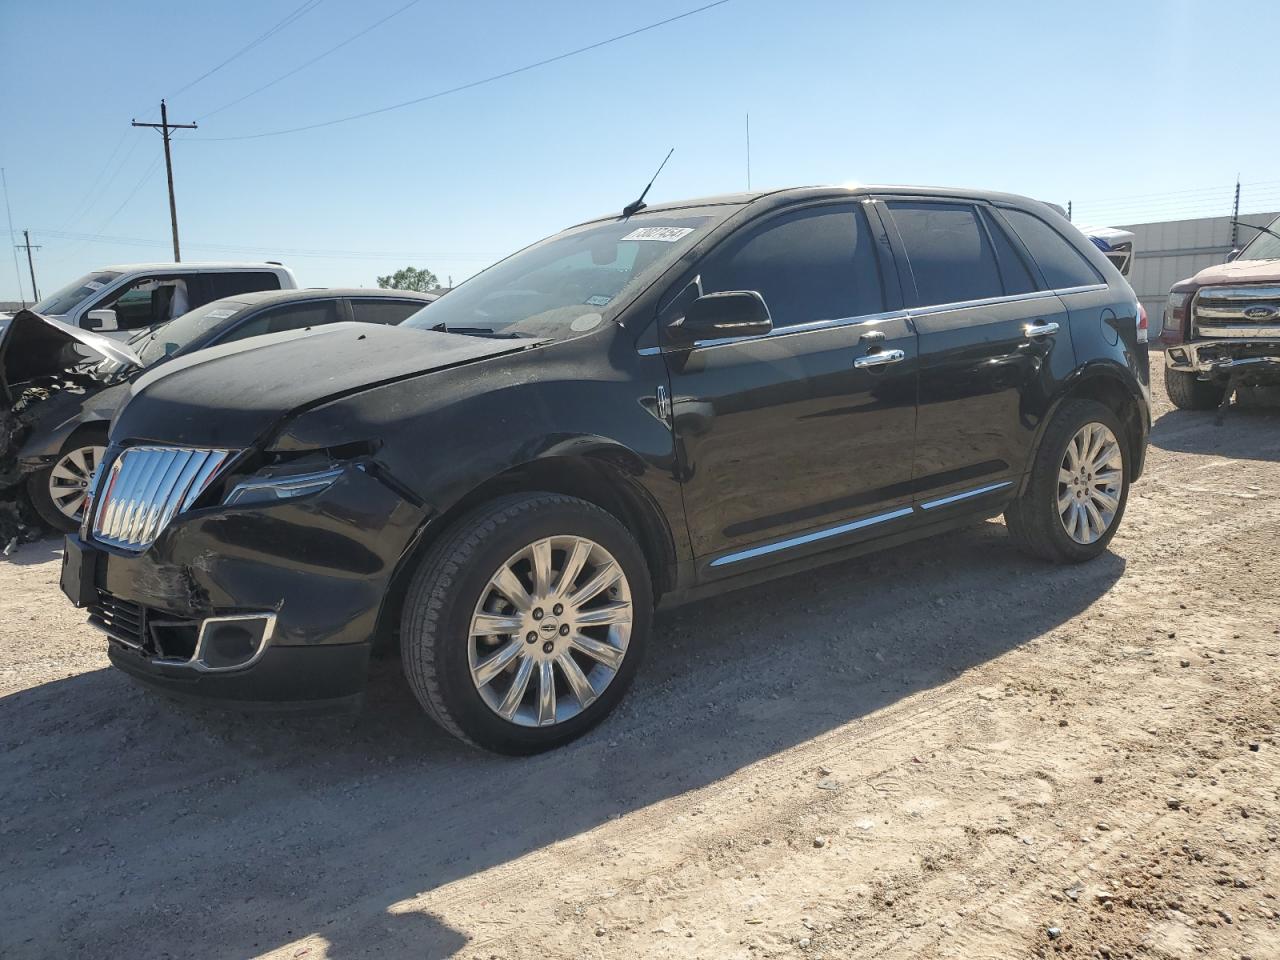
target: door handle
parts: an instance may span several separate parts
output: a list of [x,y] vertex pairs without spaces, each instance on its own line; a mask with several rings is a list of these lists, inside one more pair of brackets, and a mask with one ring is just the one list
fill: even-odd
[[900,349],[890,349],[868,354],[855,358],[853,366],[860,369],[876,367],[901,362],[905,357],[905,352]]
[[1059,329],[1059,324],[1056,322],[1047,322],[1043,323],[1029,323],[1024,327],[1024,332],[1027,337],[1045,336],[1055,334]]

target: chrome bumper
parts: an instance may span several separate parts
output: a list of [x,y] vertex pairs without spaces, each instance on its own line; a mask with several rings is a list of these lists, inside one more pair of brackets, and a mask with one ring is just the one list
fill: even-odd
[[1167,347],[1164,352],[1166,368],[1186,372],[1194,372],[1206,378],[1216,375],[1227,375],[1238,370],[1254,370],[1260,373],[1272,371],[1280,374],[1280,341],[1272,343],[1232,339],[1194,341]]

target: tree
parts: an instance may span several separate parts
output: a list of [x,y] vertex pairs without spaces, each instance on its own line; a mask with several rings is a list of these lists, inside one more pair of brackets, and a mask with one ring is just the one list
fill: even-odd
[[436,275],[428,269],[409,266],[401,269],[390,275],[377,277],[377,283],[380,288],[406,290],[420,292],[427,292],[441,288]]

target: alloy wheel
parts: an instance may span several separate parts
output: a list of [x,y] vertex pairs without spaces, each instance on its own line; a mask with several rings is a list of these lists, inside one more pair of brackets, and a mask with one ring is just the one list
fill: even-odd
[[62,455],[50,470],[48,481],[48,489],[51,502],[68,519],[78,522],[81,518],[90,482],[94,471],[106,452],[105,446],[88,446],[71,450]]
[[1114,433],[1103,423],[1091,422],[1081,427],[1068,444],[1059,468],[1057,506],[1062,524],[1066,532],[1075,542],[1087,545],[1095,542],[1105,534],[1113,522],[1119,506],[1123,483],[1123,453]]
[[538,540],[513,555],[491,576],[478,601],[469,626],[468,655],[472,681],[488,707],[505,720],[521,726],[544,727],[562,723],[581,713],[602,694],[621,668],[631,634],[633,611],[630,586],[621,564],[605,548],[591,540],[576,536],[558,536]]

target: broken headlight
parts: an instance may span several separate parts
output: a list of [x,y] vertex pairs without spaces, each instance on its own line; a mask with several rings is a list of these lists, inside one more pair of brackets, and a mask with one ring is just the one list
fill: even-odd
[[262,473],[243,479],[234,485],[224,501],[224,505],[241,505],[288,500],[320,492],[332,485],[342,475],[344,467],[331,466],[320,470],[313,469],[303,472]]

